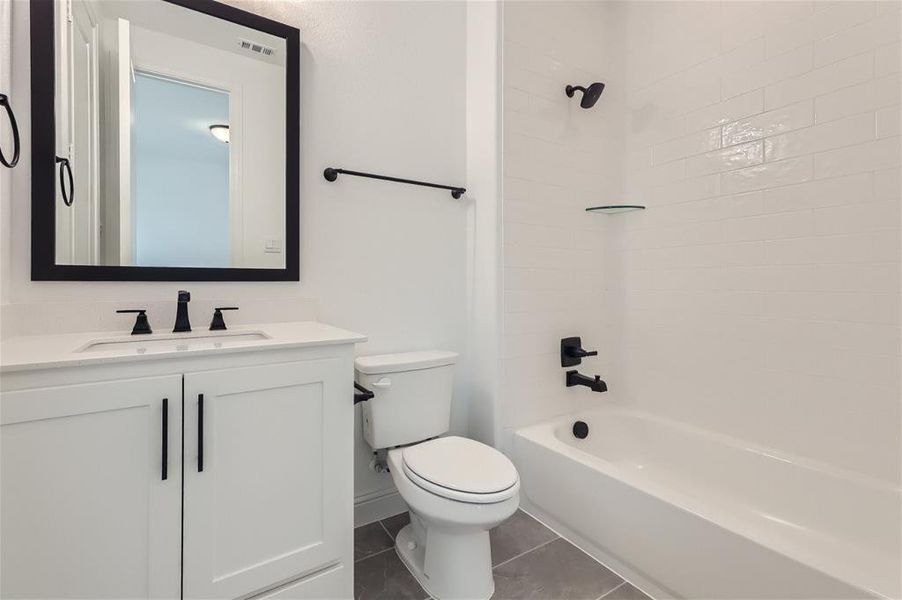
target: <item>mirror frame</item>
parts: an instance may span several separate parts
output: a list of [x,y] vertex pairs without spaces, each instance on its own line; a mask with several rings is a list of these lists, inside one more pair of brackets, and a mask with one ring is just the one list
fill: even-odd
[[285,267],[280,269],[245,268],[112,266],[94,265],[59,265],[55,263],[56,172],[55,155],[55,95],[54,0],[30,0],[32,165],[31,170],[31,280],[36,281],[299,281],[300,244],[299,169],[300,152],[299,59],[300,32],[297,28],[211,0],[160,0],[286,39],[286,62],[285,247]]

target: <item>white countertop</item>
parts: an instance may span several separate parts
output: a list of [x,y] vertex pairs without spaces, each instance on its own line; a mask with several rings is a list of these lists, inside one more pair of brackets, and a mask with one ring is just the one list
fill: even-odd
[[[367,340],[366,336],[313,321],[234,326],[226,331],[209,331],[204,328],[188,333],[159,332],[147,335],[132,335],[128,332],[90,332],[69,334],[14,337],[0,341],[0,372],[5,373],[17,371],[100,364],[125,361],[161,360],[178,356],[198,356],[230,353],[319,346],[363,342]],[[87,350],[88,346],[99,343],[112,343],[102,348]],[[239,340],[231,339],[237,335],[244,339]],[[146,348],[140,347],[142,342],[148,343]],[[246,339],[255,335],[261,339]]]

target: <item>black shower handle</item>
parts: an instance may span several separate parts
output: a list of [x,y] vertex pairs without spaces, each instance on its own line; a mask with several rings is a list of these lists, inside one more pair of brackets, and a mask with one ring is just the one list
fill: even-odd
[[599,355],[597,351],[588,351],[582,348],[581,337],[569,337],[561,339],[560,351],[561,367],[571,367],[581,364],[581,359],[586,357]]
[[5,110],[10,123],[13,140],[13,154],[11,160],[7,160],[0,148],[0,163],[9,168],[15,167],[19,160],[20,154],[20,138],[16,119],[13,111],[10,105],[6,94],[0,94],[0,104]]
[[[54,161],[59,164],[59,177],[61,192],[63,197],[63,201],[66,206],[70,206],[73,204],[75,195],[74,192],[74,180],[69,159],[67,158],[56,156]],[[68,179],[68,194],[67,192],[63,177],[63,170],[65,169]]]
[[577,358],[581,358],[591,356],[595,356],[599,355],[597,351],[588,351],[581,349],[572,349],[568,354],[569,356]]

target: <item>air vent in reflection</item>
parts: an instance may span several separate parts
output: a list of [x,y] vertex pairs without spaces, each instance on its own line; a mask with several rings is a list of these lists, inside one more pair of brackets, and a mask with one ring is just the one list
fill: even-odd
[[248,51],[266,56],[271,56],[275,53],[274,49],[259,43],[243,39],[239,39],[239,43],[241,48]]

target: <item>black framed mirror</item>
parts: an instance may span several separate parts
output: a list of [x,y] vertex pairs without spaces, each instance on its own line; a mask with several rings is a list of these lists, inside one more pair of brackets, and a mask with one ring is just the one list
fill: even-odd
[[32,280],[161,281],[299,281],[299,29],[210,0],[31,0],[32,164]]

